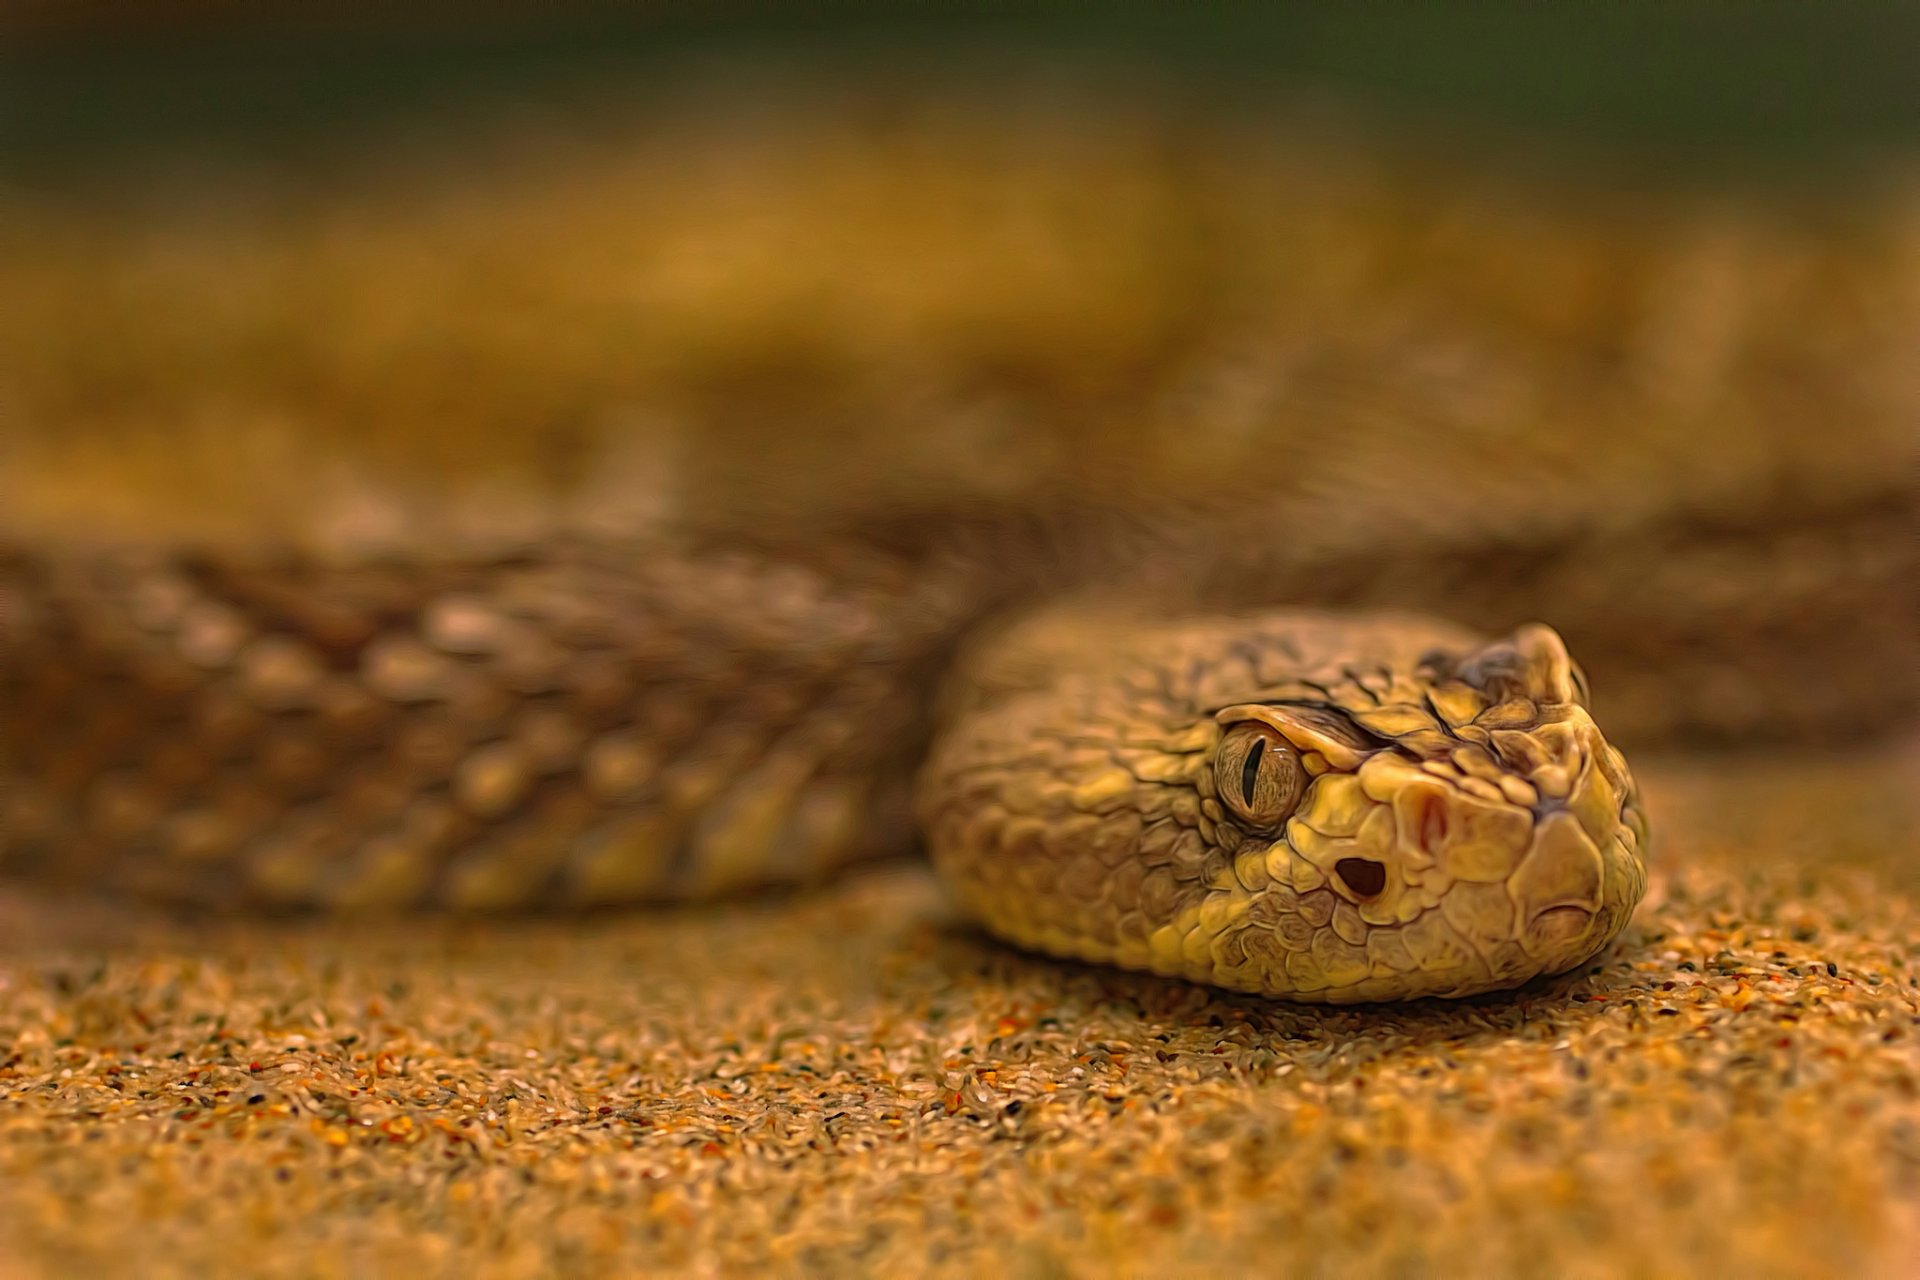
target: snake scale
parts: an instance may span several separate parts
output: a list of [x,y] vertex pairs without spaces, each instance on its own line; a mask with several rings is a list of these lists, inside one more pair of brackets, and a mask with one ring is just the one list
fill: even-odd
[[[1647,821],[1606,709],[1609,679],[1630,738],[1834,737],[1905,721],[1912,712],[1913,501],[1903,482],[1838,503],[1759,506],[1715,521],[1673,512],[1616,533],[1376,548],[1363,572],[1339,557],[1288,557],[1285,538],[1256,523],[1189,521],[1185,536],[1075,516],[1049,522],[884,521],[796,546],[711,538],[549,539],[522,547],[344,559],[309,553],[21,550],[0,561],[0,856],[11,875],[205,908],[563,910],[704,899],[747,888],[812,881],[851,861],[923,844],[961,908],[998,936],[1044,951],[1294,1000],[1344,1002],[1482,993],[1580,965],[1619,934],[1646,886]],[[1592,688],[1557,631],[1513,613],[1553,604],[1597,676]]]

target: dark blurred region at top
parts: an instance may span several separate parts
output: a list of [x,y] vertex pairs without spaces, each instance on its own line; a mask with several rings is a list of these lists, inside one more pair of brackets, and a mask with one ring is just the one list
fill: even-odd
[[1910,348],[1920,310],[1919,6],[1882,4],[1332,6],[551,4],[346,3],[27,3],[0,12],[0,529],[143,536],[243,527],[401,526],[444,505],[498,530],[521,499],[533,524],[603,502],[632,522],[758,522],[770,512],[1001,501],[1031,510],[1062,489],[1118,504],[1247,496],[1282,527],[1375,544],[1394,523],[1530,531],[1628,525],[1678,486],[1701,509],[1797,509],[1887,485],[1911,450],[1920,386]]
[[577,0],[386,6],[360,0],[332,4],[25,0],[0,12],[6,71],[0,141],[15,164],[62,170],[162,147],[280,155],[294,142],[367,127],[387,117],[556,102],[589,88],[643,93],[720,60],[842,74],[913,74],[940,64],[978,73],[1119,64],[1152,70],[1186,92],[1270,114],[1272,90],[1323,92],[1418,130],[1470,129],[1671,166],[1802,171],[1913,143],[1920,133],[1920,6],[1864,2],[1653,5],[1475,3],[1440,6],[1190,6],[1052,3],[947,5],[690,3],[636,6]]

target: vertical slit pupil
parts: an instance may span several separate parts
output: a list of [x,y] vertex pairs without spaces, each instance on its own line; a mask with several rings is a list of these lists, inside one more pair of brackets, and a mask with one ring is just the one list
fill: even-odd
[[1257,738],[1248,752],[1243,765],[1241,777],[1243,800],[1249,807],[1253,806],[1259,766],[1265,752],[1266,742],[1264,738]]

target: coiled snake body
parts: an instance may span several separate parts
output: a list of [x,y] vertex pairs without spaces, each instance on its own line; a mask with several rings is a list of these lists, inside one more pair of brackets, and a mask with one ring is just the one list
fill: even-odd
[[[1908,725],[1920,702],[1914,647],[1915,500],[1904,482],[1703,518],[1685,511],[1605,531],[1452,541],[1382,536],[1366,558],[1294,554],[1269,525],[1124,519],[876,521],[783,543],[730,538],[546,539],[522,548],[376,556],[45,547],[0,553],[0,870],[13,877],[213,909],[545,911],[704,899],[746,888],[814,881],[855,860],[925,846],[960,904],[995,933],[1033,948],[1297,1000],[1354,1001],[1489,991],[1582,964],[1620,931],[1643,890],[1646,829],[1634,785],[1610,734],[1816,741]],[[1592,663],[1599,704],[1555,631],[1528,624],[1501,639],[1385,606],[1450,616],[1497,633],[1546,614]]]
[[555,544],[519,555],[359,565],[169,555],[35,558],[5,574],[8,644],[0,734],[7,867],[13,872],[199,905],[337,909],[547,909],[707,897],[744,886],[806,880],[853,859],[908,846],[915,826],[960,904],[990,930],[1028,947],[1293,999],[1350,1001],[1483,992],[1579,965],[1617,935],[1642,892],[1644,827],[1627,767],[1588,714],[1582,680],[1555,632],[1533,625],[1491,643],[1451,625],[1404,615],[1282,612],[1151,622],[1093,603],[1009,609],[920,566],[867,561],[850,574],[742,554]]

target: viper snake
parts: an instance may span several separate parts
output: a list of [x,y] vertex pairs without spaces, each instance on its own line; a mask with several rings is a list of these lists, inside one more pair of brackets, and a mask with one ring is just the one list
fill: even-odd
[[[1907,494],[1791,518],[1770,510],[1747,529],[1698,525],[1530,546],[1524,565],[1510,544],[1419,548],[1367,578],[1277,555],[1279,540],[1218,526],[1144,550],[1107,530],[1077,543],[1051,534],[905,537],[897,526],[795,550],[711,540],[547,540],[518,548],[341,558],[307,553],[35,550],[0,559],[0,856],[9,875],[206,909],[556,911],[678,902],[817,880],[858,859],[924,847],[959,907],[993,933],[1027,948],[1297,1001],[1357,1002],[1495,991],[1583,964],[1619,935],[1646,887],[1648,823],[1605,707],[1554,628],[1514,617],[1496,637],[1393,604],[1486,622],[1564,582],[1568,633],[1590,638],[1635,737],[1815,734],[1836,715],[1820,698],[1795,703],[1795,655],[1881,634],[1844,616],[1854,598],[1887,600],[1912,569],[1909,553],[1811,575],[1753,574],[1743,628],[1672,607],[1636,614],[1632,602],[1730,538],[1749,550],[1878,544],[1912,525]],[[1713,637],[1747,655],[1777,645],[1749,700],[1687,701]],[[1882,649],[1871,700],[1850,704],[1847,724],[1905,718],[1913,677],[1888,669]],[[1482,607],[1460,583],[1481,577],[1502,585]]]

